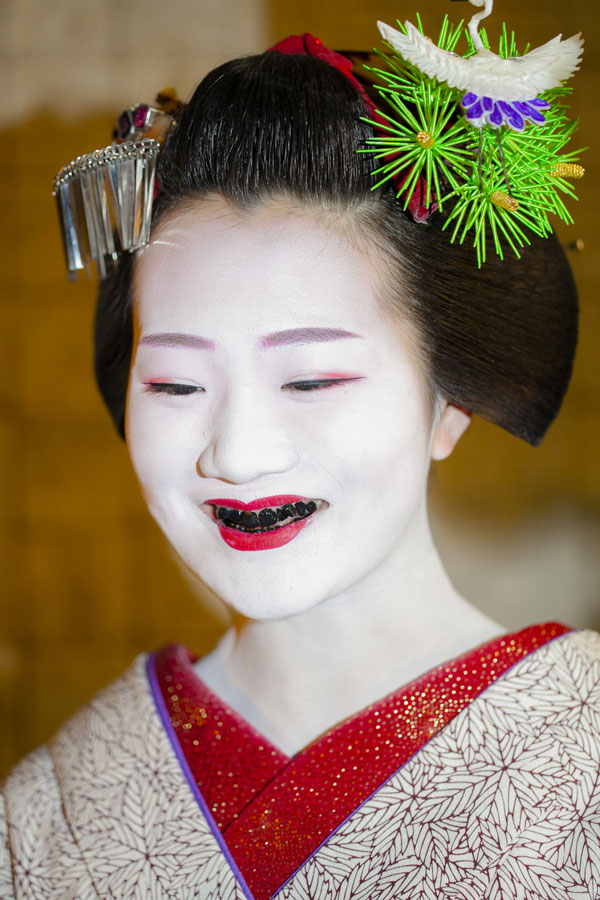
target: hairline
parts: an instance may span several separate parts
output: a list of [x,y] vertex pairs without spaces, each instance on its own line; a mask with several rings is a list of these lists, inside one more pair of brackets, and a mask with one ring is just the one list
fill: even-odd
[[[169,198],[159,210],[152,227],[152,236],[156,235],[164,225],[178,213],[192,210],[200,203],[225,203],[241,217],[250,217],[270,208],[313,217],[347,239],[356,252],[368,255],[378,272],[376,298],[382,312],[403,325],[408,331],[411,346],[414,350],[414,360],[422,375],[434,410],[439,403],[440,393],[434,382],[430,355],[425,343],[425,338],[406,299],[406,292],[412,290],[403,275],[404,287],[398,284],[399,265],[398,252],[394,242],[386,239],[382,228],[372,220],[382,201],[377,195],[354,204],[326,202],[321,198],[300,198],[290,191],[280,189],[258,192],[244,202],[215,190]],[[135,290],[131,291],[133,310]],[[413,304],[418,305],[418,298],[413,296]],[[135,285],[135,265],[132,281]],[[412,227],[424,227],[415,223]]]

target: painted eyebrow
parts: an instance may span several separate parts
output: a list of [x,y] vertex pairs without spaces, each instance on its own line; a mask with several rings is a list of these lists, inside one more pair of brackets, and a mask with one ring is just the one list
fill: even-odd
[[296,328],[272,333],[260,339],[259,343],[261,347],[274,347],[286,345],[333,341],[336,340],[352,338],[360,338],[360,335],[342,329],[322,327],[308,327],[306,328]]
[[188,348],[200,350],[215,350],[215,344],[211,341],[200,336],[184,333],[168,333],[154,333],[143,335],[140,339],[139,343],[143,345],[173,348]]
[[[343,329],[323,327],[304,327],[275,332],[265,336],[259,339],[259,346],[265,348],[321,342],[325,342],[359,337],[361,336]],[[189,348],[199,350],[216,350],[215,343],[201,336],[191,334],[166,332],[146,334],[141,337],[139,343],[143,345],[173,348]]]

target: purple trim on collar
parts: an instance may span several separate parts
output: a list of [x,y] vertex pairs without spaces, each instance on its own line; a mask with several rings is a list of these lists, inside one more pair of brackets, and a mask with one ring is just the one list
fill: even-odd
[[248,900],[255,900],[254,896],[250,891],[223,838],[206,803],[199,790],[177,739],[167,711],[157,678],[155,667],[155,653],[150,653],[146,663],[146,672],[152,697],[161,722],[190,790],[202,812],[217,843],[239,883],[241,889]]

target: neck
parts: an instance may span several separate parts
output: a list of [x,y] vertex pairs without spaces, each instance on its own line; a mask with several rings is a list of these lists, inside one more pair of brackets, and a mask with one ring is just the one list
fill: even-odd
[[200,675],[240,712],[287,752],[295,752],[329,727],[424,672],[499,633],[500,628],[465,602],[451,585],[432,540],[424,509],[410,536],[374,573],[344,592],[299,615],[276,621],[237,621],[208,660],[199,665]]

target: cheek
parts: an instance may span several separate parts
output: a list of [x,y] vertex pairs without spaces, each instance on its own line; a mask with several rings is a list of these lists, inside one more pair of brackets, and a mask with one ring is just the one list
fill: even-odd
[[144,413],[140,403],[128,399],[125,424],[126,442],[133,467],[140,481],[144,481],[147,475],[157,469],[157,462],[163,458],[164,453],[160,436],[162,432],[159,428],[155,427],[151,416]]
[[357,409],[324,420],[320,429],[310,431],[311,443],[305,448],[334,479],[342,492],[349,492],[355,502],[367,506],[375,504],[395,515],[397,504],[416,504],[423,496],[429,468],[431,429],[429,405],[421,402],[420,391],[405,387],[401,390],[388,390],[370,395],[367,401]]
[[126,440],[131,461],[146,501],[152,496],[156,497],[184,481],[194,477],[197,455],[188,429],[184,429],[182,417],[166,416],[164,411],[146,402],[146,398],[139,397],[128,402],[126,420]]
[[428,456],[428,449],[431,433],[431,417],[428,403],[424,400],[420,386],[414,379],[400,378],[391,380],[389,384],[375,394],[365,410],[361,421],[357,419],[353,424],[353,432],[357,441],[365,446],[374,458],[403,459],[411,459],[415,461]]
[[400,508],[417,505],[424,499],[430,462],[431,423],[428,404],[422,404],[419,394],[410,392],[405,395],[399,395],[396,404],[382,410],[377,423],[373,423],[371,434],[372,457],[376,460],[372,475],[376,480],[374,485],[381,499],[382,513],[385,508],[394,516]]

